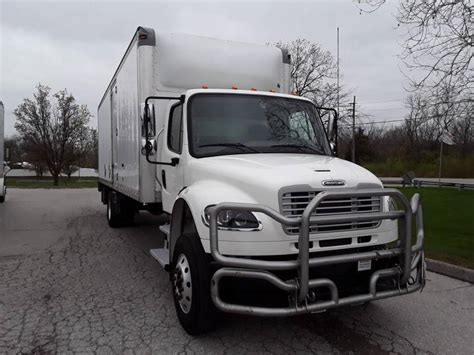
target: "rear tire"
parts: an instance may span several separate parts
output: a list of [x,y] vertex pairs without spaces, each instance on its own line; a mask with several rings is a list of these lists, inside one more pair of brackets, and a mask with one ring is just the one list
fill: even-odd
[[116,228],[125,226],[133,224],[133,219],[136,212],[132,208],[125,203],[125,199],[118,193],[114,191],[110,191],[108,194],[107,205],[107,219],[108,223],[111,228]]
[[211,299],[210,290],[211,272],[209,262],[203,249],[198,235],[194,233],[183,234],[177,241],[174,251],[173,263],[171,270],[172,287],[175,306],[178,318],[182,326],[188,334],[193,335],[201,334],[213,330],[215,327],[217,311]]
[[2,191],[0,190],[3,194],[0,197],[0,203],[3,203],[5,201],[6,195],[6,187],[2,186],[4,187],[0,186],[0,189],[4,190]]
[[115,192],[109,192],[107,202],[107,219],[108,223],[111,228],[116,228],[121,226],[120,215],[117,210],[118,210],[116,194]]

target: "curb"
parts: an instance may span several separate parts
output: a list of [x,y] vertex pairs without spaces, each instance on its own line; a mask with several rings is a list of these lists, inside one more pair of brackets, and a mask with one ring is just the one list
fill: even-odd
[[474,270],[443,262],[427,258],[426,257],[426,262],[427,270],[433,272],[454,278],[467,282],[474,283]]

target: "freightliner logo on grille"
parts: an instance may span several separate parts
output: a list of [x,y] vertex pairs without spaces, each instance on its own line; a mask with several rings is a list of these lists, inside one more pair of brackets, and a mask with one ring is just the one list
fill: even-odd
[[343,186],[347,183],[343,180],[325,180],[321,183],[325,186]]

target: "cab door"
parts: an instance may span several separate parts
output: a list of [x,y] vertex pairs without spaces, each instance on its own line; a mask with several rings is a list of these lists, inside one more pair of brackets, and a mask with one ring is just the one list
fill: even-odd
[[[161,156],[160,160],[168,162],[173,158],[177,158],[181,160],[181,156],[183,148],[183,103],[175,103],[170,105],[168,120],[165,128],[161,152]],[[183,163],[180,161],[177,165],[173,166],[169,165],[162,165],[158,166],[158,176],[162,186],[162,199],[164,211],[171,213],[175,201],[177,196],[184,186],[184,178]]]

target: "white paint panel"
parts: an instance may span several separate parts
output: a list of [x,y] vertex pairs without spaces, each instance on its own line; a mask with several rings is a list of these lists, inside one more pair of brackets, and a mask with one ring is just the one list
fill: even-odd
[[225,88],[229,89],[236,85],[239,89],[249,89],[254,88],[264,91],[274,90],[280,93],[286,83],[282,81],[284,69],[281,50],[275,47],[228,41],[196,36],[179,34],[157,34],[155,52],[155,79],[158,91],[174,91],[181,89],[201,88],[203,84],[207,84],[210,88]]
[[98,153],[99,157],[98,162],[98,166],[99,178],[112,182],[112,163],[111,118],[111,113],[110,92],[108,91],[101,105],[98,109],[98,130],[99,134],[98,147]]
[[[146,98],[156,94],[153,90],[153,71],[154,73],[153,61],[154,47],[150,46],[140,46],[138,49],[138,90],[139,104],[144,103]],[[139,167],[140,171],[139,177],[140,191],[140,201],[145,202],[157,202],[161,201],[161,186],[158,182],[158,178],[157,171],[160,167],[146,161],[146,157],[142,154],[139,154],[138,157],[140,165]],[[157,134],[164,125],[164,118],[165,112],[161,113],[160,108],[164,101],[156,100],[150,101],[155,105],[156,119],[155,121],[156,127]],[[137,117],[137,127],[141,135],[141,126],[140,117]],[[150,159],[154,160],[158,157],[158,153]],[[142,143],[139,140],[139,149]],[[158,144],[158,149],[161,147]]]
[[114,159],[115,185],[134,192],[138,198],[139,192],[139,139],[138,124],[139,118],[138,105],[138,85],[137,56],[137,48],[135,44],[131,48],[117,76],[115,97],[117,101],[117,110],[116,145],[112,148],[117,151]]

